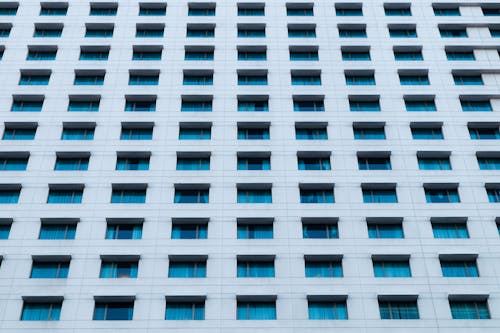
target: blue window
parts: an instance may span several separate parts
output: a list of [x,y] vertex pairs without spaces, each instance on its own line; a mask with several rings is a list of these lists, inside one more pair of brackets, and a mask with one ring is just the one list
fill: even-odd
[[137,29],[136,32],[136,37],[139,38],[160,38],[164,36],[164,28],[158,29],[148,29],[144,28],[146,29]]
[[269,140],[270,138],[269,128],[238,128],[238,132],[237,134],[238,140]]
[[430,127],[429,128],[425,127],[419,128],[412,127],[411,129],[412,137],[413,139],[418,140],[440,140],[444,139],[444,138],[441,127],[434,128]]
[[321,76],[319,75],[293,75],[292,73],[291,79],[292,85],[308,85],[306,86],[315,85],[321,85]]
[[117,13],[117,7],[103,7],[91,6],[90,11],[90,16],[115,16]]
[[129,85],[158,85],[159,80],[159,76],[157,75],[132,75],[132,73],[129,77]]
[[450,161],[448,157],[438,158],[427,158],[419,157],[418,160],[419,169],[422,170],[452,170]]
[[163,51],[144,51],[134,50],[132,60],[148,60],[146,61],[155,60],[161,60],[162,52]]
[[433,233],[434,238],[469,238],[469,235],[466,223],[432,223],[432,227]]
[[375,85],[376,83],[374,75],[349,75],[345,74],[346,85]]
[[188,16],[215,16],[216,10],[216,8],[192,8],[192,7],[188,9]]
[[408,111],[422,111],[426,112],[433,111],[437,111],[437,109],[434,101],[417,101],[405,100],[405,104],[407,112]]
[[497,38],[500,37],[500,29],[490,28],[489,27],[491,37],[493,38]]
[[406,29],[399,29],[389,28],[389,34],[391,38],[416,38],[417,36],[417,34],[416,29],[412,28]]
[[35,30],[33,36],[34,37],[60,37],[62,34],[62,28],[55,28],[57,29],[49,28],[46,29],[42,28],[35,28]]
[[22,321],[58,321],[60,317],[62,302],[31,302],[25,301],[23,306],[21,318]]
[[68,7],[42,7],[40,11],[40,16],[64,16],[68,13],[67,12]]
[[0,204],[17,204],[19,199],[20,191],[21,190],[0,189]]
[[270,159],[269,157],[238,157],[237,164],[237,170],[271,170]]
[[237,194],[237,203],[272,203],[272,193],[271,189],[238,189]]
[[444,38],[463,38],[468,37],[466,29],[465,28],[463,29],[439,29],[440,31],[440,36]]
[[268,102],[267,100],[259,101],[245,101],[239,100],[238,103],[238,112],[265,112],[269,111],[269,107]]
[[142,157],[138,158],[130,157],[118,157],[117,160],[116,166],[116,170],[149,170],[149,157]]
[[113,28],[109,29],[109,28],[104,29],[94,28],[87,28],[85,33],[85,37],[88,38],[108,38],[113,37],[113,32],[114,32]]
[[359,170],[391,170],[391,164],[390,157],[358,157],[358,164]]
[[492,105],[491,104],[489,100],[483,101],[473,101],[461,100],[461,106],[463,111],[493,111]]
[[367,36],[366,30],[365,28],[357,29],[351,29],[339,28],[339,37],[342,38],[366,38]]
[[131,302],[96,302],[93,316],[93,320],[133,320],[134,301]]
[[354,127],[353,130],[354,134],[354,138],[357,140],[385,140],[386,138],[385,132],[383,127],[368,127],[364,128],[358,127]]
[[209,189],[175,189],[174,203],[191,204],[205,204],[209,203]]
[[305,101],[296,100],[293,102],[294,110],[294,111],[299,112],[320,112],[325,111],[325,108],[323,100]]
[[156,109],[156,101],[126,101],[125,107],[125,111],[128,112],[154,112]]
[[69,269],[69,262],[33,262],[32,270],[31,273],[30,278],[67,278]]
[[0,16],[15,16],[17,12],[18,8],[18,4],[17,6],[7,7],[8,6],[0,8]]
[[212,101],[187,101],[183,100],[181,104],[181,111],[184,112],[211,112],[212,110]]
[[447,261],[441,260],[441,268],[443,277],[479,277],[479,273],[477,267],[476,260],[458,261]]
[[489,202],[492,203],[499,203],[500,201],[500,188],[487,188],[486,190]]
[[369,223],[368,226],[368,237],[372,239],[381,238],[404,238],[404,234],[402,224],[398,223]]
[[334,196],[333,189],[300,189],[300,202],[303,203],[335,203]]
[[167,301],[166,305],[165,320],[204,320],[205,314],[205,307],[204,302],[175,302]]
[[237,267],[237,278],[269,278],[275,276],[274,261],[242,261],[238,260]]
[[237,320],[276,320],[276,305],[274,301],[237,301]]
[[63,128],[62,137],[61,135],[61,140],[93,140],[94,136],[94,129],[92,128]]
[[101,61],[108,60],[109,55],[109,51],[108,50],[104,51],[90,51],[82,50],[80,54],[79,60],[94,60]]
[[476,140],[495,140],[500,139],[500,133],[499,128],[490,128],[486,127],[482,128],[475,128],[469,127],[469,132],[471,139]]
[[172,233],[171,235],[172,239],[207,239],[207,232],[208,228],[207,224],[193,224],[177,223],[172,224]]
[[19,85],[48,85],[50,77],[50,73],[49,75],[32,75],[22,74],[19,81]]
[[399,75],[401,85],[430,85],[430,81],[429,80],[428,75]]
[[477,75],[453,75],[453,77],[455,85],[484,85],[484,83],[481,74]]
[[482,7],[482,11],[484,16],[500,16],[500,7]]
[[187,28],[186,37],[205,38],[211,38],[215,36],[215,33],[214,28],[204,29],[196,29],[189,27]]
[[456,61],[465,60],[475,60],[475,56],[473,51],[472,50],[470,51],[446,51],[446,55],[448,60]]
[[325,127],[323,128],[296,128],[296,139],[299,140],[326,140],[328,139],[327,128]]
[[338,225],[335,223],[326,224],[316,223],[303,223],[303,238],[324,239],[335,239],[339,238]]
[[405,277],[411,277],[411,273],[410,266],[408,261],[373,261],[374,275],[376,277],[398,277],[396,278]]
[[385,10],[385,15],[388,16],[410,16],[412,15],[411,11],[411,7],[403,7],[395,8],[397,7],[389,8],[386,7]]
[[70,240],[75,239],[76,229],[77,224],[52,224],[42,223],[39,235],[39,239],[50,240]]
[[90,75],[76,74],[75,77],[74,81],[74,85],[103,85],[104,81],[104,75]]
[[22,171],[26,170],[27,165],[28,161],[28,158],[16,158],[8,157],[6,158],[0,158],[0,171]]
[[55,165],[54,170],[61,171],[84,171],[88,170],[89,157],[57,157]]
[[435,16],[461,16],[460,10],[458,6],[456,7],[435,7],[433,8]]
[[0,37],[9,37],[11,31],[11,27],[7,27],[9,28],[0,28]]
[[105,239],[142,239],[142,224],[108,224],[106,232]]
[[345,301],[308,301],[308,314],[309,320],[348,320],[347,306]]
[[47,203],[52,204],[79,204],[82,202],[83,190],[84,189],[50,189],[48,194]]
[[287,16],[312,16],[314,15],[312,6],[309,8],[287,8]]
[[240,16],[264,16],[265,14],[265,8],[263,7],[259,8],[243,7],[239,6],[238,8],[237,15]]
[[457,189],[444,189],[430,188],[425,189],[425,194],[427,203],[460,203],[460,198]]
[[166,7],[151,7],[141,6],[139,10],[139,16],[165,16],[166,14]]
[[213,60],[214,58],[214,52],[212,51],[187,51],[186,49],[185,54],[185,60]]
[[99,110],[99,106],[100,102],[98,100],[96,101],[78,101],[70,100],[68,106],[68,111],[81,112],[86,112],[84,111],[92,112],[96,112]]
[[206,278],[206,261],[170,261],[168,275],[169,278]]
[[398,201],[396,191],[395,189],[364,189],[362,190],[363,194],[363,202],[366,203],[397,203]]
[[316,32],[315,28],[290,28],[289,26],[288,31],[288,37],[291,38],[315,38],[316,36]]
[[208,157],[197,157],[199,158],[193,157],[178,157],[177,159],[177,163],[176,170],[210,170],[210,158]]
[[5,240],[9,238],[9,237],[11,226],[10,224],[0,224],[0,240]]
[[267,85],[268,83],[267,75],[238,75],[238,85]]
[[183,85],[213,85],[213,75],[211,74],[209,75],[184,75],[183,81]]
[[37,60],[55,60],[56,58],[57,50],[49,50],[45,51],[39,50],[29,50],[27,56],[26,60],[32,60],[30,61]]
[[491,319],[490,313],[488,307],[486,300],[470,301],[453,301],[449,300],[453,320],[454,319]]
[[482,170],[500,170],[500,157],[477,157],[478,161],[479,167]]
[[122,126],[122,130],[120,135],[120,139],[123,140],[152,140],[153,130],[152,128],[123,128]]
[[100,278],[137,278],[138,268],[138,262],[131,262],[121,261],[113,262],[103,261],[101,267]]
[[238,50],[238,60],[249,61],[263,61],[267,59],[267,54],[265,50],[263,51],[242,51]]
[[342,60],[347,61],[367,61],[371,60],[370,52],[368,51],[348,51],[342,50]]
[[355,7],[350,8],[346,7],[342,8],[343,7],[337,7],[336,10],[336,16],[363,16],[363,14],[362,7],[354,8]]
[[341,261],[333,260],[322,261],[310,260],[305,260],[305,278],[334,278],[343,277],[343,270]]
[[111,203],[122,203],[126,204],[141,203],[146,203],[146,189],[136,189],[138,190],[130,189],[113,189],[111,199]]
[[294,51],[290,50],[290,60],[293,61],[318,61],[319,59],[318,51]]
[[32,101],[14,100],[11,107],[11,111],[16,112],[38,112],[42,110],[43,104],[43,100],[39,101]]
[[210,140],[211,138],[211,128],[187,128],[181,127],[179,130],[179,140]]
[[298,170],[331,170],[331,166],[330,159],[329,157],[311,158],[298,157]]
[[379,111],[381,110],[380,105],[378,100],[376,101],[363,101],[349,100],[350,110],[351,111],[356,112],[361,111],[359,112],[368,111]]
[[417,301],[379,301],[379,307],[381,319],[397,320],[404,319],[419,319],[419,312],[418,310]]
[[237,239],[273,239],[273,224],[238,224],[237,229]]
[[394,56],[396,61],[421,61],[423,60],[423,56],[421,50],[415,51],[398,51],[394,50]]

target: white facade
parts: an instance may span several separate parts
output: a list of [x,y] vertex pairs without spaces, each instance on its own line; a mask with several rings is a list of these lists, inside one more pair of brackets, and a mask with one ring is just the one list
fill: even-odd
[[[1,64],[0,108],[4,139],[0,141],[0,157],[5,169],[9,159],[29,154],[26,170],[0,171],[0,192],[21,188],[17,204],[0,203],[0,222],[11,226],[7,239],[0,240],[0,332],[159,332],[346,332],[494,333],[500,331],[500,242],[498,226],[500,214],[498,199],[500,176],[499,115],[500,109],[499,4],[492,1],[350,1],[265,1],[265,16],[237,16],[239,7],[261,8],[258,1],[145,1],[149,4],[166,4],[166,16],[139,16],[140,0],[119,1],[116,15],[89,15],[90,1],[79,0],[67,2],[22,0],[0,4],[0,8],[18,8],[15,15],[0,15],[0,24],[12,24],[9,36],[0,37],[4,50]],[[195,296],[204,301],[204,320],[165,320],[166,296]],[[97,300],[123,295],[134,301],[132,320],[106,321],[93,319]],[[274,256],[274,278],[237,278],[237,256]],[[237,300],[259,300],[261,295],[276,302],[275,320],[237,320]],[[305,277],[304,255],[341,258],[343,277],[325,278]],[[169,264],[183,254],[206,259],[206,278],[168,278]],[[308,298],[346,302],[348,320],[312,320],[308,314]],[[106,259],[139,258],[137,278],[100,278],[102,256]],[[417,301],[419,319],[382,320],[378,301],[389,300]],[[237,239],[237,219],[274,219],[272,239]],[[172,224],[180,218],[208,219],[207,239],[172,239]],[[128,217],[143,221],[141,239],[106,239],[107,220],[111,224]],[[486,302],[490,319],[476,320],[453,319],[449,301]],[[62,303],[59,320],[23,320],[23,306],[31,302],[51,302]],[[400,258],[409,258],[411,277],[374,277],[373,261]],[[439,259],[476,260],[479,277],[443,277]],[[185,184],[209,185],[209,203],[174,204],[174,192]],[[84,185],[82,203],[67,204],[47,203],[49,189],[68,184]],[[71,258],[67,278],[32,278],[33,261],[67,261]],[[338,238],[304,238],[303,219],[319,218],[338,226]],[[39,240],[41,223],[62,223],[77,224],[74,240]],[[56,157],[65,151],[89,154],[88,171],[55,171]],[[117,155],[125,152],[150,153],[149,170],[115,171]],[[367,217],[369,223],[386,220],[392,223],[402,220],[404,238],[368,238]],[[209,171],[176,170],[178,152],[210,153]],[[134,189],[147,183],[146,203],[111,203],[112,189],[117,184]],[[270,154],[270,170],[237,170],[237,154],[247,152]],[[272,203],[237,203],[237,188],[272,188]],[[154,124],[152,140],[120,140],[123,123]],[[188,123],[211,125],[211,140],[179,140],[179,126]],[[298,170],[297,155],[318,151],[312,157],[330,156],[331,170]],[[431,222],[466,224],[468,238],[436,238]],[[352,128],[360,123],[383,124],[386,140],[359,140],[354,137]],[[458,189],[459,203],[427,203],[423,185],[427,188]],[[300,188],[327,189],[333,188],[335,203],[301,203]],[[397,203],[364,203],[362,189],[393,189],[396,184]],[[94,140],[62,140],[63,124],[79,128],[95,122]],[[238,123],[256,127],[269,125],[269,140],[238,140]],[[296,140],[296,127],[304,124],[327,127],[327,140]],[[155,70],[160,72],[158,85],[129,85],[129,70]],[[267,85],[238,85],[238,70],[267,70]],[[359,170],[357,156],[384,157],[390,155],[390,170]],[[191,70],[213,71],[213,85],[183,85],[183,72]],[[451,170],[420,170],[416,156],[449,157]],[[75,71],[85,70],[105,71],[103,85],[74,85]],[[238,112],[238,96],[252,99],[268,97],[268,112]],[[162,60],[133,61],[133,48],[148,45],[162,46]],[[98,112],[68,112],[69,99],[88,100],[89,96],[100,97]],[[415,140],[410,128],[436,126],[442,123],[443,140]],[[201,98],[213,98],[211,112],[181,112],[181,101]],[[238,61],[238,47],[265,46],[268,60]],[[108,60],[79,60],[81,46],[103,46],[110,49]],[[164,23],[164,37],[136,38],[136,24]],[[56,60],[27,60],[28,47],[57,46]],[[393,49],[405,46],[422,48],[423,61],[396,61]],[[185,37],[187,24],[215,24],[214,38]],[[185,60],[186,46],[214,47],[213,60]],[[85,37],[86,25],[96,23],[114,24],[113,37]],[[64,26],[60,37],[34,37],[35,24],[54,23]],[[125,111],[126,95],[130,102],[156,97],[155,112]],[[36,125],[34,140],[5,140],[8,129]],[[238,38],[238,24],[265,24],[265,37]],[[19,85],[22,70],[26,77],[42,73],[29,70],[51,70],[48,85]],[[291,70],[321,76],[321,85],[291,85]],[[352,46],[368,47],[371,60],[345,61],[341,51]],[[288,24],[315,26],[315,38],[288,38]],[[324,102],[324,112],[294,111],[293,98]],[[349,101],[380,99],[380,111],[350,111]],[[406,110],[404,98],[411,101],[434,100],[437,112]],[[290,50],[299,46],[308,51],[318,49],[318,60],[290,60]],[[344,25],[366,25],[366,38],[339,37]],[[388,25],[405,28],[416,25],[417,38],[389,37]],[[428,72],[429,85],[401,85],[398,73],[424,76]],[[347,85],[345,73],[361,76],[374,72],[375,84]],[[459,5],[460,16],[436,16],[432,5]],[[450,61],[444,50],[473,51],[475,60]],[[41,111],[16,111],[17,105],[44,97]],[[495,139],[472,140],[470,132],[475,128],[491,128]],[[453,76],[481,76],[483,85],[456,85]],[[386,15],[383,4],[404,8],[411,5],[411,16]],[[188,16],[188,3],[193,7],[216,8],[214,16]],[[41,6],[66,7],[66,15],[40,15]],[[467,37],[442,38],[439,30],[466,30]],[[336,8],[357,8],[362,5],[362,15],[336,15]],[[287,15],[287,8],[313,9],[313,16]],[[480,169],[477,156],[496,162],[497,169]],[[474,108],[486,108],[492,111],[463,111],[460,100]],[[111,2],[93,2],[109,7]]]

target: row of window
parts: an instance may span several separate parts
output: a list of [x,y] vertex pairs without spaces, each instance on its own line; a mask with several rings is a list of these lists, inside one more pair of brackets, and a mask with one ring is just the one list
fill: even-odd
[[[19,85],[48,85],[51,77],[52,71],[49,69],[21,69],[20,74]],[[214,83],[214,70],[184,70],[182,85],[212,86]],[[321,70],[291,70],[291,85],[302,86],[318,86],[322,84],[321,74]],[[399,80],[401,85],[431,85],[427,69],[404,69],[398,71]],[[237,85],[268,85],[268,71],[265,69],[253,70],[244,69],[246,70],[237,70]],[[128,85],[143,85],[147,86],[154,85],[159,85],[160,74],[160,70],[129,70],[129,74]],[[73,85],[104,85],[106,70],[75,70]],[[375,74],[375,70],[344,70],[345,81],[346,85],[376,85]],[[484,83],[481,71],[467,70],[469,71],[452,70],[452,77],[455,85],[484,85]]]
[[[371,239],[402,239],[406,237],[403,226],[403,218],[371,217],[366,219],[367,236]],[[110,240],[114,239],[123,240],[138,240],[142,238],[144,219],[138,218],[121,219],[117,218],[108,218],[104,238]],[[79,219],[42,219],[38,239],[45,240],[68,240],[75,239]],[[237,218],[237,239],[274,239],[274,234],[273,218]],[[207,239],[209,218],[172,218],[171,239]],[[337,218],[302,218],[302,238],[307,239],[336,239],[340,237]],[[438,218],[434,217],[430,219],[433,237],[437,239],[455,238],[466,239],[470,238],[467,226],[467,218],[447,217]],[[9,237],[13,219],[0,219],[0,239],[7,240]],[[500,234],[500,218],[496,217],[496,226]]]
[[[315,296],[307,296],[308,310],[308,320],[348,320],[347,295],[337,295]],[[276,301],[277,297],[273,295],[266,296],[236,296],[236,320],[277,320]],[[166,296],[165,320],[205,320],[205,304],[206,296]],[[380,319],[420,319],[417,299],[419,295],[399,295],[395,296],[379,295],[378,300]],[[99,295],[95,300],[95,305],[92,320],[133,320],[134,305],[135,297],[131,296],[109,297]],[[50,297],[24,297],[23,306],[20,320],[27,321],[39,320],[50,321],[60,320],[61,309],[64,298],[60,295]],[[487,300],[488,295],[449,295],[449,302],[452,319],[491,319]]]
[[[89,16],[115,16],[118,12],[118,2],[90,2]],[[138,10],[138,16],[165,16],[167,12],[167,2],[148,3],[140,2]],[[40,4],[40,16],[62,16],[66,15],[69,6],[67,2],[44,2]],[[188,5],[188,16],[216,16],[216,3],[190,2]],[[265,16],[265,2],[258,2],[256,3],[237,3],[237,16]],[[339,16],[363,16],[362,3],[337,2],[334,6],[336,15]],[[286,12],[287,16],[314,16],[314,2],[306,3],[286,3]],[[383,3],[383,9],[386,16],[412,16],[411,3]],[[436,16],[461,16],[460,4],[452,3],[433,3],[432,8]],[[500,16],[500,7],[497,3],[476,5],[481,8],[483,16]],[[19,7],[19,2],[9,2],[1,5],[0,10],[0,15],[16,15]]]

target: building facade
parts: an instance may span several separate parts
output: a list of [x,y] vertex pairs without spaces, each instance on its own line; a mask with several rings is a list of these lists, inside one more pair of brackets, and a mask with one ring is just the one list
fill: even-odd
[[0,6],[0,107],[1,117],[0,163],[0,333],[127,332],[273,332],[278,333],[360,332],[491,333],[500,331],[500,58],[500,3],[491,1],[324,1],[204,1],[85,1],[1,1]]

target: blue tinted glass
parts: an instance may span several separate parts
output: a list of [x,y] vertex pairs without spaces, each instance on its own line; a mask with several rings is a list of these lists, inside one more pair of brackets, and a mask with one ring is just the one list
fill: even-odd
[[343,277],[342,261],[305,261],[305,276],[308,278],[326,278]]
[[117,161],[116,166],[116,170],[149,170],[149,158],[118,158]]
[[378,101],[352,101],[352,99],[349,103],[350,107],[350,111],[379,111],[381,110],[380,105]]
[[240,302],[240,300],[237,304],[237,320],[276,320],[276,307],[275,302]]
[[334,203],[334,196],[333,191],[332,189],[326,190],[309,190],[301,189],[300,192],[300,202],[303,203]]
[[500,158],[495,157],[487,158],[482,158],[478,157],[478,163],[481,170],[500,170]]
[[426,189],[425,191],[426,199],[427,203],[456,203],[460,202],[458,191],[453,189]]
[[11,111],[26,112],[37,112],[42,110],[43,102],[44,101],[14,101],[11,107]]
[[270,159],[268,158],[238,158],[237,165],[237,169],[240,170],[269,170],[271,169],[270,164]]
[[210,159],[208,158],[178,158],[177,161],[177,170],[209,170],[210,168]]
[[40,12],[40,16],[62,16],[66,15],[67,11],[67,6],[66,8],[48,7],[42,7]]
[[153,131],[152,128],[122,128],[122,130],[120,138],[122,140],[151,140]]
[[331,170],[331,167],[330,158],[298,158],[298,169],[301,170]]
[[29,50],[26,60],[55,60],[57,52],[58,51],[39,51]]
[[145,203],[146,199],[146,190],[113,190],[112,192],[111,203],[124,203],[128,204],[137,203]]
[[68,107],[68,111],[84,112],[87,111],[91,112],[95,112],[99,110],[99,101],[70,101]]
[[248,189],[246,190],[242,189],[238,189],[237,198],[237,202],[240,203],[272,203],[272,194],[270,189],[268,190],[254,190]]
[[42,224],[39,235],[39,239],[53,239],[51,240],[60,239],[74,239],[76,232],[76,224]]
[[179,190],[175,189],[174,203],[189,203],[187,204],[201,203],[205,204],[208,203],[209,199],[209,191],[207,190]]
[[422,51],[394,51],[395,60],[400,61],[419,61],[423,60],[423,56],[421,52]]
[[450,301],[450,307],[453,319],[491,319],[487,303],[487,301]]
[[382,189],[363,189],[363,202],[366,203],[397,203],[398,201],[396,193],[396,191],[392,189],[386,189],[388,190]]
[[167,302],[166,306],[165,319],[168,320],[204,320],[204,303],[179,302],[177,303],[171,302]]
[[50,190],[49,193],[47,200],[47,203],[54,204],[77,204],[81,203],[83,194],[83,190]]
[[399,261],[377,261],[373,262],[374,274],[375,277],[411,277],[411,272],[409,262]]
[[253,224],[255,225],[247,224],[249,225],[242,224],[238,224],[237,231],[237,239],[273,239],[273,224]]
[[103,85],[104,81],[104,75],[75,75],[74,85]]
[[67,171],[72,170],[77,170],[81,171],[88,170],[88,165],[89,159],[87,158],[57,158],[55,166],[55,170],[63,170]]
[[108,60],[109,52],[107,51],[81,51],[80,55],[79,60]]
[[154,112],[156,109],[156,101],[126,101],[125,107],[125,111],[128,112]]
[[10,231],[11,227],[11,225],[0,225],[0,240],[5,240],[9,238]]
[[337,224],[303,224],[303,238],[337,238],[339,237]]
[[327,130],[326,128],[296,128],[296,139],[299,140],[326,140],[328,139]]
[[441,268],[443,277],[479,277],[479,274],[476,263],[475,261],[441,261]]
[[469,234],[465,223],[432,223],[432,227],[434,238],[469,238]]
[[33,265],[30,278],[67,278],[68,273],[69,269],[69,262],[57,263],[59,262],[34,262]]
[[462,110],[465,111],[492,111],[493,109],[491,104],[489,100],[487,101],[461,101]]
[[172,239],[207,239],[207,224],[174,224],[172,227]]
[[61,139],[64,140],[93,140],[94,136],[94,129],[90,129],[70,128],[64,128],[63,131]]
[[403,228],[401,224],[398,224],[368,224],[368,234],[369,238],[404,238]]
[[214,55],[213,51],[190,51],[186,51],[185,54],[185,60],[212,60],[214,59]]
[[354,133],[354,138],[358,140],[383,140],[386,138],[384,128],[355,128],[353,129]]
[[206,278],[206,262],[183,262],[171,261],[169,265],[169,269],[168,276],[170,278]]
[[105,237],[107,239],[142,239],[142,224],[108,224]]
[[238,112],[265,112],[269,111],[268,101],[238,101]]
[[419,319],[419,313],[417,303],[416,301],[379,301],[379,307],[381,319],[390,319],[394,320],[407,319]]
[[437,111],[436,105],[435,105],[434,101],[405,101],[406,109],[408,111]]
[[156,51],[158,52],[152,51],[148,52],[144,51],[134,51],[133,54],[133,60],[161,60],[161,51]]
[[17,204],[19,199],[20,191],[21,190],[0,190],[0,204]]
[[111,29],[89,29],[87,28],[85,35],[85,37],[92,37],[105,38],[112,37],[113,35],[113,30]]
[[182,140],[210,140],[211,138],[211,129],[209,128],[180,128],[179,133],[179,139]]
[[28,159],[26,158],[0,158],[0,171],[22,171],[26,170]]
[[308,316],[310,320],[347,320],[347,306],[345,301],[339,302],[312,301],[311,301],[308,301]]
[[385,158],[366,158],[358,157],[358,166],[360,170],[391,170],[391,162],[389,157]]
[[346,51],[342,51],[342,59],[345,61],[366,61],[371,60],[371,57],[369,51],[362,52]]
[[48,85],[50,77],[50,75],[22,75],[19,82],[19,85]]
[[241,278],[245,277],[249,278],[256,277],[264,278],[265,277],[275,277],[274,264],[273,260],[269,262],[267,261],[238,261],[237,268],[237,277]]
[[138,266],[137,262],[103,262],[101,266],[100,278],[137,278]]
[[203,101],[199,102],[189,101],[182,101],[181,107],[181,111],[184,112],[211,112],[212,110],[212,102],[210,101]]
[[36,128],[25,128],[27,129],[19,128],[10,128],[12,129],[6,128],[4,132],[3,139],[4,140],[33,140],[35,136],[36,132]]
[[444,139],[443,134],[441,128],[411,128],[412,135],[413,139],[418,140],[437,140]]
[[449,158],[418,158],[418,163],[420,171],[421,170],[451,170],[451,164]]
[[96,303],[94,311],[93,320],[133,320],[133,314],[134,304],[129,302],[124,302],[122,303]]
[[50,303],[46,302],[38,303],[29,303],[25,302],[23,308],[21,318],[22,321],[59,321],[62,303]]

